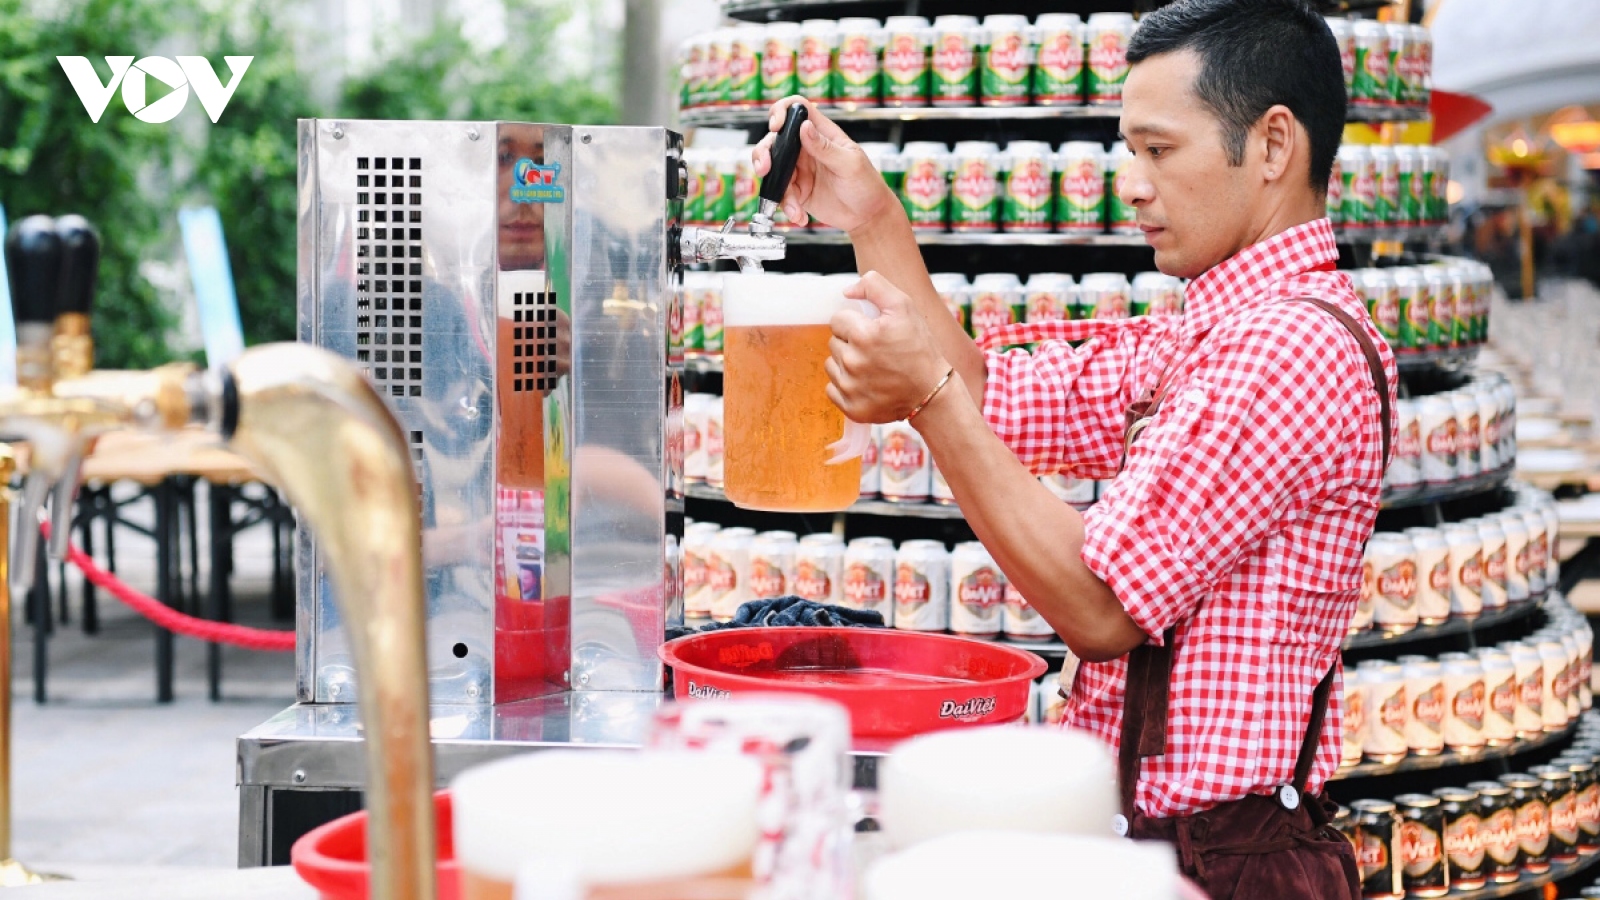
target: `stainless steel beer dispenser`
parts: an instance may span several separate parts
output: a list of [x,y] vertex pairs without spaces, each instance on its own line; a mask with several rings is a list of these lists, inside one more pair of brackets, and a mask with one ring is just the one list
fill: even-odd
[[[686,182],[681,136],[664,129],[485,122],[312,120],[299,123],[298,336],[356,361],[398,415],[410,443],[420,481],[430,686],[434,704],[502,704],[569,690],[659,692],[664,680],[657,654],[668,621],[682,616],[676,554],[682,526],[681,354],[673,280],[682,263],[737,257],[743,266],[783,256],[782,235],[680,228]],[[355,697],[349,645],[316,538],[303,530],[297,537],[297,691],[300,702],[351,702]]]

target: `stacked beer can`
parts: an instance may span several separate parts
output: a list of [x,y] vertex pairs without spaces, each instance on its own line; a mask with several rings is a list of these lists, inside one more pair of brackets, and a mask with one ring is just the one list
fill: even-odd
[[1488,266],[1475,260],[1448,258],[1429,265],[1355,269],[1347,273],[1366,304],[1374,324],[1395,352],[1402,355],[1481,345],[1487,340],[1493,280]]
[[1343,144],[1339,149],[1330,179],[1326,202],[1326,214],[1333,224],[1351,235],[1374,230],[1441,225],[1448,221],[1448,188],[1451,172],[1449,153],[1440,147],[1424,145]]
[[1466,481],[1513,466],[1516,458],[1515,419],[1515,393],[1509,382],[1497,373],[1477,376],[1460,388],[1398,400],[1394,412],[1398,434],[1384,482],[1386,497],[1400,497],[1420,490]]
[[1371,20],[1330,17],[1327,21],[1340,49],[1349,101],[1356,109],[1411,108],[1426,108],[1431,100],[1433,42],[1430,32],[1424,26],[1399,23],[1384,23]]
[[1390,634],[1402,634],[1422,625],[1438,625],[1452,618],[1469,618],[1542,596],[1559,582],[1559,565],[1554,550],[1559,524],[1554,502],[1540,497],[1493,513],[1440,526],[1378,532],[1367,542],[1363,564],[1363,584],[1358,608],[1350,626],[1353,634],[1374,628]]
[[1120,104],[1127,71],[1126,48],[1136,23],[1130,13],[1095,13],[1085,20],[1074,14],[1045,14],[1032,21],[1021,15],[943,15],[931,20],[922,16],[828,19],[738,25],[688,39],[679,50],[680,109],[751,110],[797,92],[820,105],[848,108],[992,107]]

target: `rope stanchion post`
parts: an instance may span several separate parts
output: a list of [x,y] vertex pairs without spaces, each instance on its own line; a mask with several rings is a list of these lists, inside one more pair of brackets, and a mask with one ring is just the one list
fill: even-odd
[[[62,880],[62,876],[33,872],[12,855],[11,726],[12,668],[10,562],[10,505],[9,486],[17,464],[9,446],[0,444],[0,551],[0,617],[0,887],[10,887]],[[39,577],[45,577],[46,569],[39,568]]]

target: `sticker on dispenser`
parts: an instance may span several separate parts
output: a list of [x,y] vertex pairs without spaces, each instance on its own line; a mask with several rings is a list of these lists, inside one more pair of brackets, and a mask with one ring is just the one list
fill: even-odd
[[520,158],[513,169],[514,181],[509,193],[513,203],[563,203],[565,199],[565,187],[556,183],[561,173],[561,163],[539,164],[528,158]]

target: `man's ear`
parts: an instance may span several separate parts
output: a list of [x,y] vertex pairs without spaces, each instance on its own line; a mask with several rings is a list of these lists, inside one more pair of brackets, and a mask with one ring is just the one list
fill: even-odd
[[1280,104],[1272,106],[1262,117],[1256,128],[1256,137],[1262,153],[1263,177],[1269,181],[1278,181],[1287,175],[1300,139],[1298,123],[1293,114],[1287,107]]

